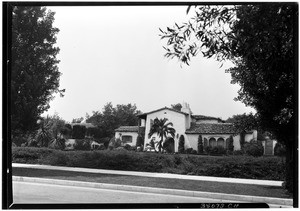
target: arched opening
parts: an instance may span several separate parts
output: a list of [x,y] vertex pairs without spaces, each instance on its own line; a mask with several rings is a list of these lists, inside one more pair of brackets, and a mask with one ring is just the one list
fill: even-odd
[[165,141],[163,145],[164,150],[168,153],[174,153],[175,151],[175,142],[173,138],[172,137],[168,137]]
[[214,147],[217,146],[217,143],[215,138],[210,138],[209,141],[209,145],[210,147]]
[[223,138],[218,138],[217,142],[217,146],[221,146],[225,148],[225,142]]

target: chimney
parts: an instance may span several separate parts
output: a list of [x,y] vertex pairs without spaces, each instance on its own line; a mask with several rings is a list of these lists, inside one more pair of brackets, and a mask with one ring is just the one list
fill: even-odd
[[181,112],[187,113],[188,115],[188,117],[186,119],[186,129],[189,129],[190,128],[192,119],[191,118],[191,112],[189,104],[188,104],[185,102],[183,102],[182,105]]

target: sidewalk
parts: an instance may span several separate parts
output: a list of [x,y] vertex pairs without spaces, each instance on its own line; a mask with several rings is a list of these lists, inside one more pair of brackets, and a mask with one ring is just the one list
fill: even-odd
[[270,207],[292,208],[293,199],[288,199],[265,197],[239,195],[219,193],[206,192],[198,191],[191,191],[174,189],[156,188],[136,186],[122,185],[111,184],[99,183],[86,182],[65,180],[49,179],[29,177],[23,177],[13,176],[13,181],[25,182],[44,183],[49,184],[62,185],[82,187],[86,187],[104,189],[108,189],[124,191],[142,192],[149,193],[163,194],[184,196],[208,198],[219,199],[221,203],[232,201],[244,203],[246,202],[255,203],[267,203]]
[[283,181],[262,180],[248,179],[229,178],[219,177],[200,176],[190,175],[183,175],[164,173],[139,172],[133,171],[108,170],[100,169],[81,168],[73,167],[50,166],[48,165],[25,164],[16,163],[12,163],[12,167],[32,168],[34,169],[57,170],[69,171],[80,172],[93,173],[110,174],[121,175],[140,176],[145,177],[168,178],[176,179],[195,180],[201,181],[222,182],[231,183],[248,184],[255,185],[272,186],[281,187],[283,182]]

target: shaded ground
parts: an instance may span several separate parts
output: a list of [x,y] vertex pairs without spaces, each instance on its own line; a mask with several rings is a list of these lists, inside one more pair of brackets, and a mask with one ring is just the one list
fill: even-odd
[[13,167],[13,175],[18,176],[35,177],[56,179],[81,181],[101,183],[118,184],[127,185],[142,186],[162,188],[177,189],[196,191],[215,192],[219,193],[236,194],[242,195],[263,196],[267,197],[288,198],[293,198],[287,194],[283,188],[279,187],[266,186],[243,184],[204,181],[186,180],[177,179],[159,178],[146,177],[134,176],[122,175],[104,174],[94,173],[76,172],[56,170],[30,169],[26,168]]

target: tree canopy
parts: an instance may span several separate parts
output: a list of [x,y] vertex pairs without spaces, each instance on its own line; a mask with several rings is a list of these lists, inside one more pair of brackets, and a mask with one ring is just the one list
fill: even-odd
[[12,135],[20,132],[24,132],[36,129],[37,125],[37,120],[40,115],[49,108],[49,101],[53,98],[53,94],[58,92],[62,95],[65,90],[59,90],[59,79],[61,74],[58,69],[57,65],[59,61],[56,57],[59,52],[59,48],[55,46],[56,42],[56,35],[60,30],[52,26],[55,13],[48,10],[44,7],[36,7],[14,6],[12,13],[12,42],[11,53],[12,57],[11,76],[11,119]]
[[171,104],[171,108],[177,110],[177,111],[181,111],[182,105],[179,103],[175,104]]
[[227,70],[232,75],[232,83],[237,83],[241,86],[236,99],[241,101],[247,105],[255,108],[260,116],[264,126],[268,129],[276,130],[279,135],[281,132],[277,131],[279,126],[294,124],[295,78],[295,51],[294,22],[296,17],[295,13],[296,9],[294,4],[281,4],[262,4],[230,6],[198,6],[195,10],[195,16],[187,23],[180,25],[176,24],[173,28],[168,27],[165,31],[161,30],[161,37],[168,40],[165,57],[176,57],[181,61],[187,64],[192,56],[196,56],[198,52],[202,52],[204,57],[215,57],[218,61],[229,60],[236,66]]
[[117,128],[121,126],[134,126],[138,125],[138,119],[137,115],[141,112],[137,109],[136,105],[128,104],[127,105],[119,104],[114,107],[111,102],[109,102],[103,107],[102,112],[100,111],[94,111],[92,115],[91,116],[87,115],[87,119],[86,122],[88,123],[92,123],[100,129],[101,129],[102,133],[102,137],[112,137],[114,134],[114,130]]
[[[290,171],[293,167],[293,145],[295,144],[296,130],[296,98],[295,94],[296,90],[296,70],[297,42],[296,29],[298,22],[298,7],[296,3],[262,3],[258,4],[254,4],[226,6],[219,5],[195,6],[194,15],[189,22],[181,24],[176,23],[174,27],[169,27],[165,30],[160,29],[162,39],[167,39],[166,52],[165,57],[177,58],[183,63],[188,64],[191,58],[201,52],[204,58],[208,58],[213,57],[219,61],[230,60],[235,66],[226,71],[231,74],[232,79],[232,83],[241,85],[236,99],[242,102],[246,105],[255,108],[260,120],[260,124],[264,129],[273,133],[279,142],[283,143],[287,148],[287,162],[288,170],[287,177],[292,177],[293,173]],[[286,185],[292,189],[290,181]],[[192,7],[188,7],[188,13]]]

